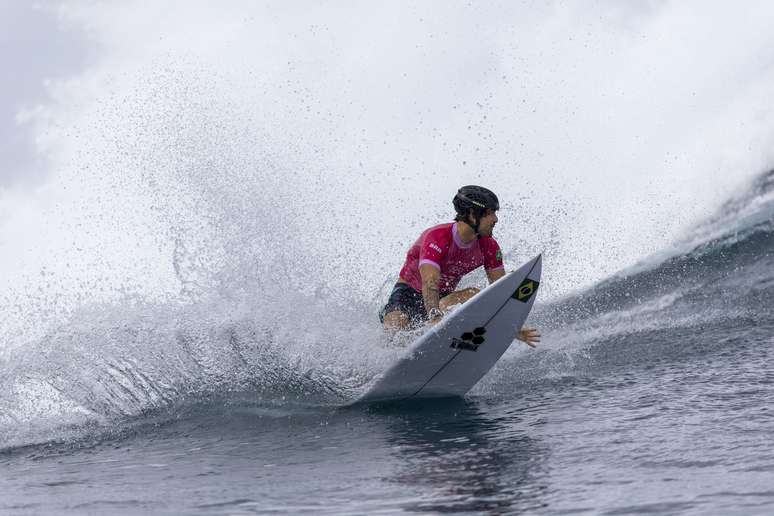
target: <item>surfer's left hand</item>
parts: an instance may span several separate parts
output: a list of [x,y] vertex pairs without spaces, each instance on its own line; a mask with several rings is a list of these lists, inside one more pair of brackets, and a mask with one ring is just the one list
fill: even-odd
[[536,328],[528,328],[524,327],[517,335],[515,338],[525,343],[530,347],[535,348],[536,344],[540,342],[541,335]]

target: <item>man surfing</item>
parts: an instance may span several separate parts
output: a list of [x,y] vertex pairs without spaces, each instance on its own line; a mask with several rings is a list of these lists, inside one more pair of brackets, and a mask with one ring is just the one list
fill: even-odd
[[[455,222],[437,225],[424,231],[409,250],[398,281],[392,291],[389,300],[380,313],[380,318],[386,330],[393,332],[417,327],[428,321],[432,324],[438,323],[452,306],[465,302],[480,291],[476,288],[454,290],[463,276],[483,265],[488,279],[492,283],[505,275],[500,247],[491,234],[498,220],[496,213],[499,209],[499,200],[493,192],[481,186],[469,185],[459,189],[453,200],[456,213]],[[516,337],[533,348],[540,340],[540,334],[535,328],[523,328]]]

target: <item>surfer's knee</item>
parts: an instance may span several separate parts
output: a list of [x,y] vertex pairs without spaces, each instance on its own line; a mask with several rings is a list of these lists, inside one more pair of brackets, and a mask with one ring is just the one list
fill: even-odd
[[470,297],[479,293],[480,289],[475,287],[471,287],[463,290],[462,292],[466,293]]
[[469,287],[456,292],[455,292],[459,304],[465,302],[480,292],[480,289],[473,287]]
[[462,289],[463,290],[456,291],[441,299],[439,305],[442,310],[446,311],[453,306],[464,303],[475,295],[480,292],[480,289],[473,287]]

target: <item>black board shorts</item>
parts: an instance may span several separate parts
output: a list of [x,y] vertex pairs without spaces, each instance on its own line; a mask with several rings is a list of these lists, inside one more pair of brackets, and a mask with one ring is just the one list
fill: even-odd
[[383,324],[385,315],[393,311],[400,311],[406,314],[414,324],[419,324],[427,320],[427,315],[422,294],[406,283],[398,282],[394,286],[387,303],[382,309],[379,314],[380,320]]
[[393,311],[400,311],[406,314],[414,325],[422,324],[428,320],[427,313],[424,304],[424,300],[422,294],[406,283],[398,282],[394,287],[387,303],[379,313],[380,320],[383,324],[385,315]]

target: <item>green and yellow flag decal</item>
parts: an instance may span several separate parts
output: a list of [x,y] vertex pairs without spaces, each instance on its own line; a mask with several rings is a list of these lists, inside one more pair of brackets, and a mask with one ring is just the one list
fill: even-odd
[[526,278],[519,286],[512,296],[512,298],[522,302],[527,303],[537,290],[539,285],[539,281]]

